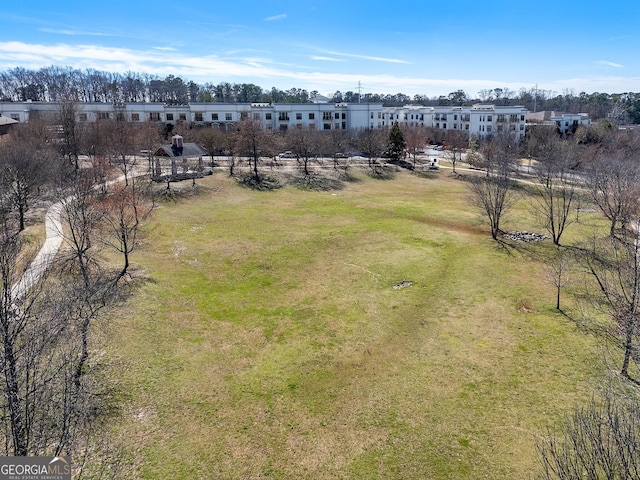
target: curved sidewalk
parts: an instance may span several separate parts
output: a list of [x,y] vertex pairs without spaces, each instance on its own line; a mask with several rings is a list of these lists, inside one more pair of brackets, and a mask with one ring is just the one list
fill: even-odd
[[61,219],[60,221],[62,207],[66,199],[51,206],[48,210],[45,217],[45,228],[46,238],[40,250],[20,279],[12,288],[11,294],[14,300],[19,299],[24,296],[29,289],[38,282],[55,257],[63,241],[62,228]]

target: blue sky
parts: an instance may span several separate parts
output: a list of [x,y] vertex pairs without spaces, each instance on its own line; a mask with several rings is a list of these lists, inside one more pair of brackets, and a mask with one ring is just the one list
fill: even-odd
[[170,74],[201,83],[254,83],[266,89],[302,88],[328,95],[336,91],[357,91],[359,81],[363,92],[436,96],[461,89],[474,96],[482,89],[507,88],[516,91],[535,87],[554,92],[640,92],[640,0],[545,0],[529,1],[477,0],[365,1],[303,0],[279,1],[171,1],[159,0],[59,1],[23,0],[0,2],[0,71],[20,66],[32,69],[54,65],[119,72],[145,72],[164,77]]

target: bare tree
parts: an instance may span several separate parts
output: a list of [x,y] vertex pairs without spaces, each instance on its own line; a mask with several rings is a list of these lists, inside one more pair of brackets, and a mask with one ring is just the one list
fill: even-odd
[[158,123],[149,121],[141,123],[137,126],[136,133],[137,140],[136,141],[137,145],[144,151],[147,158],[149,175],[153,173],[153,157],[162,140]]
[[83,302],[77,303],[76,288],[63,288],[64,281],[54,280],[41,271],[37,280],[30,281],[27,289],[14,288],[18,284],[19,268],[25,250],[17,231],[5,217],[0,222],[0,363],[1,389],[0,404],[0,450],[4,455],[27,456],[76,452],[78,443],[90,429],[99,405],[86,375],[86,361],[83,356],[82,335],[73,319],[73,313]]
[[636,454],[640,448],[640,403],[635,395],[624,397],[607,390],[602,400],[593,400],[585,407],[579,408],[571,415],[566,417],[560,428],[548,428],[546,434],[537,439],[536,444],[540,456],[541,464],[540,471],[536,478],[543,480],[598,479],[640,479],[640,457]]
[[260,162],[260,157],[265,154],[270,156],[279,141],[278,135],[269,130],[263,130],[259,121],[248,118],[239,123],[238,130],[234,147],[234,151],[239,155],[248,156],[253,176],[256,182],[260,182],[261,179],[259,173],[258,166]]
[[560,248],[558,248],[555,253],[545,264],[545,275],[549,282],[552,284],[556,291],[556,309],[560,311],[561,309],[561,290],[568,284],[573,263],[573,259],[568,250]]
[[427,144],[427,132],[425,128],[421,127],[410,127],[403,129],[407,152],[412,157],[414,169],[416,165],[417,155],[423,152]]
[[310,176],[309,165],[310,161],[317,155],[320,149],[320,139],[318,133],[315,129],[304,128],[294,128],[288,131],[285,140],[287,145],[296,156],[297,160],[302,163],[303,172],[305,176]]
[[621,154],[614,156],[607,154],[591,164],[587,171],[587,187],[594,202],[610,223],[610,235],[614,236],[617,228],[626,229],[634,219],[638,212],[640,197],[640,166],[635,159],[627,159]]
[[21,135],[12,135],[7,141],[0,143],[0,183],[3,187],[18,215],[19,221],[19,232],[25,228],[25,215],[29,207],[30,202],[40,189],[48,180],[47,174],[55,160],[55,157],[49,143],[36,136],[28,135],[27,129],[23,129]]
[[108,144],[106,148],[110,161],[120,169],[124,177],[125,185],[128,186],[130,173],[137,163],[137,158],[136,154],[139,150],[140,138],[132,124],[125,121],[117,120],[108,122],[107,131]]
[[502,231],[500,227],[503,216],[514,204],[517,199],[514,183],[510,177],[513,171],[513,165],[515,157],[515,152],[511,147],[511,143],[507,141],[495,141],[491,153],[491,162],[487,166],[487,177],[472,177],[468,183],[472,201],[487,217],[490,226],[492,238],[496,240]]
[[82,150],[85,133],[85,123],[80,120],[78,105],[73,99],[67,99],[59,102],[59,110],[56,120],[61,132],[61,141],[59,145],[62,155],[69,160],[77,171],[79,168],[79,156]]
[[454,174],[456,173],[456,166],[458,162],[462,160],[462,155],[467,148],[469,143],[468,136],[459,130],[450,130],[445,135],[444,142],[446,146],[451,152],[452,156],[450,157],[452,165],[452,169]]
[[384,151],[387,140],[387,132],[385,131],[372,129],[365,129],[357,132],[355,139],[355,145],[367,159],[369,167],[374,175],[380,174],[380,168],[381,166],[378,161]]
[[151,212],[151,205],[145,199],[143,190],[144,186],[133,178],[130,186],[115,186],[111,193],[102,199],[98,206],[101,212],[101,229],[103,233],[100,237],[102,242],[109,247],[122,254],[125,263],[117,276],[117,281],[127,274],[130,264],[130,255],[140,247],[141,223]]
[[572,145],[561,140],[554,132],[540,144],[534,153],[538,161],[535,170],[538,181],[534,187],[537,194],[533,209],[537,214],[542,224],[550,235],[554,244],[559,245],[561,237],[566,229],[574,220],[572,212],[579,195],[579,178],[574,168],[577,163]]
[[[608,237],[598,242],[594,241],[594,252],[583,254],[583,260],[589,273],[596,282],[598,290],[590,291],[590,298],[600,306],[604,306],[613,323],[605,325],[599,330],[621,348],[623,356],[619,374],[630,379],[629,368],[631,361],[640,362],[638,354],[640,343],[640,233],[637,229],[629,229],[624,232],[624,236]],[[611,324],[611,329],[607,328]]]
[[211,159],[211,167],[214,167],[214,157],[223,151],[228,149],[228,135],[216,128],[208,128],[204,127],[197,130],[195,134],[195,139],[197,143],[203,147]]

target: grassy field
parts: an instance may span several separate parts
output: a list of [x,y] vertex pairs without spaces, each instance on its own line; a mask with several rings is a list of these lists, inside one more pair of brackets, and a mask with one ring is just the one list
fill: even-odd
[[[526,250],[509,252],[498,246],[467,201],[464,183],[443,172],[429,179],[402,173],[392,180],[361,179],[333,192],[311,192],[287,188],[270,192],[247,191],[221,173],[201,182],[201,195],[163,204],[154,213],[144,248],[132,258],[148,280],[110,324],[108,352],[117,360],[114,372],[126,392],[124,429],[129,450],[137,458],[139,478],[308,479],[526,479],[538,465],[533,439],[545,426],[588,398],[604,369],[596,342],[578,331],[568,318],[555,312],[554,290],[542,281],[541,266]],[[507,229],[533,228],[524,200],[506,220]],[[402,281],[413,282],[409,288],[393,289]]]

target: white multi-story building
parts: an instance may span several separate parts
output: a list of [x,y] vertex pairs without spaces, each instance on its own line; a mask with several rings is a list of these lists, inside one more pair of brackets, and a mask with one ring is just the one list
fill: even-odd
[[587,126],[591,125],[591,121],[587,113],[583,113],[573,114],[563,113],[563,114],[552,116],[550,116],[549,121],[554,122],[558,128],[563,134],[570,133],[574,133],[577,128],[581,125]]
[[[235,130],[240,121],[249,118],[260,121],[264,129],[284,130],[291,128],[313,128],[319,130],[349,130],[375,128],[374,122],[368,121],[382,111],[382,104],[317,103],[299,104],[241,103],[193,103],[181,105],[167,105],[160,103],[130,103],[120,104],[90,103],[78,103],[76,107],[77,120],[91,122],[109,118],[135,122],[154,121],[172,125],[181,122],[194,126],[210,126],[225,130]],[[54,117],[61,110],[57,103],[33,102],[0,102],[0,114],[23,123],[37,115]]]
[[[292,128],[312,128],[318,130],[350,130],[388,128],[395,122],[407,127],[429,127],[443,131],[456,130],[475,136],[480,140],[502,134],[511,134],[518,140],[524,139],[526,108],[518,106],[509,107],[483,104],[457,107],[431,107],[412,105],[400,107],[384,107],[380,104],[368,103],[315,103],[293,104],[249,103],[192,103],[180,105],[171,105],[159,103],[127,103],[123,104],[79,103],[76,107],[77,120],[91,122],[103,119],[117,119],[135,122],[155,121],[173,125],[180,122],[193,126],[207,126],[229,131],[235,130],[240,121],[250,118],[260,122],[264,128],[283,131]],[[35,115],[55,116],[61,108],[55,103],[33,102],[0,102],[0,114],[21,122],[27,122]]]
[[438,130],[449,131],[460,131],[476,137],[480,140],[499,135],[512,135],[518,142],[524,138],[526,126],[526,116],[527,110],[521,106],[497,106],[489,104],[476,104],[472,106],[440,107],[431,107],[412,105],[400,107],[384,107],[376,127],[387,127],[398,121],[399,126],[416,127],[430,127]]

